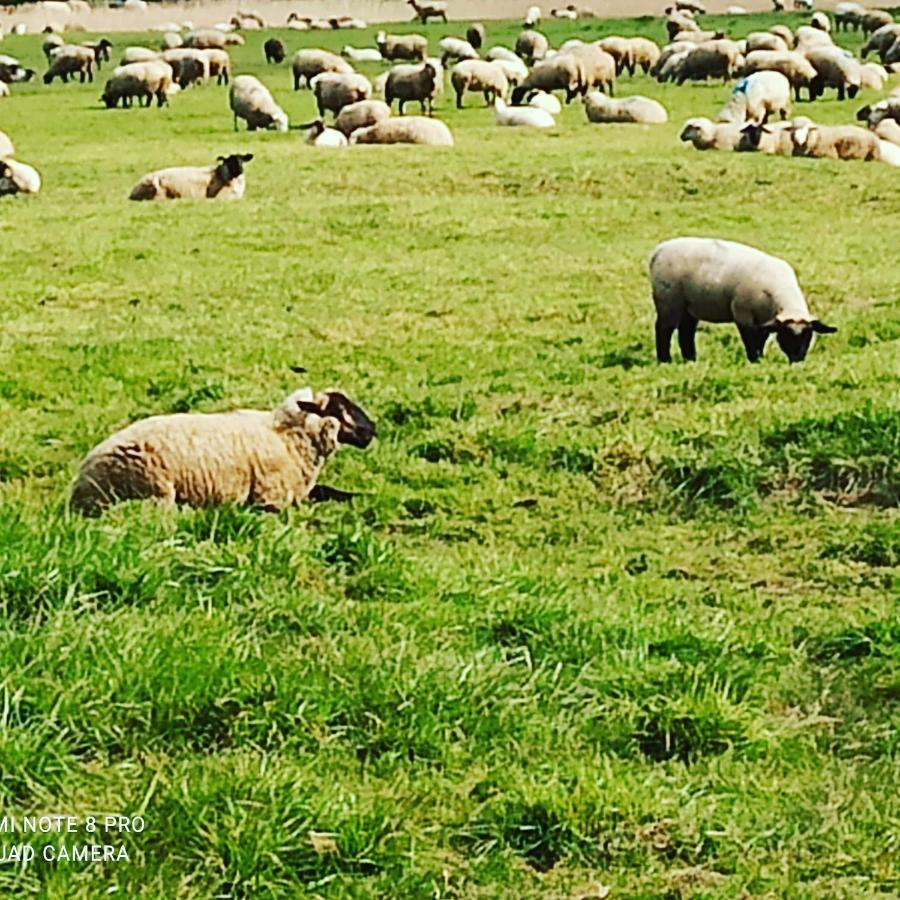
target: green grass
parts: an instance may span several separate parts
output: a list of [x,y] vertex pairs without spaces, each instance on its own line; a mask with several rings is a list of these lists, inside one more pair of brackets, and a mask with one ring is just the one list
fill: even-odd
[[[225,90],[208,85],[175,98],[170,109],[104,111],[96,85],[17,86],[0,105],[0,126],[44,177],[43,194],[1,202],[4,290],[0,313],[0,661],[0,793],[4,813],[143,814],[147,830],[126,840],[132,864],[0,866],[2,893],[93,898],[109,890],[130,897],[571,897],[608,884],[616,897],[887,897],[898,893],[898,543],[900,306],[893,236],[900,211],[895,171],[886,166],[696,153],[676,140],[685,117],[715,114],[727,91],[720,85],[661,86],[641,76],[619,87],[661,99],[673,121],[654,130],[590,126],[575,103],[552,135],[497,129],[475,98],[459,113],[446,95],[437,110],[457,137],[454,151],[396,147],[314,152],[296,134],[233,134]],[[272,405],[300,383],[290,366],[305,365],[313,386],[342,385],[379,421],[379,438],[366,454],[347,449],[328,466],[323,481],[364,495],[350,507],[311,506],[276,516],[235,509],[173,511],[131,504],[90,522],[66,516],[66,492],[83,453],[114,429],[148,413]],[[744,240],[792,261],[817,315],[840,328],[792,368],[772,345],[760,366],[747,365],[734,328],[701,327],[698,364],[656,365],[645,260],[656,242],[683,233]],[[143,172],[170,164],[203,164],[228,151],[253,151],[243,203],[129,204],[126,193]],[[296,123],[314,117],[309,92],[292,93],[288,68],[263,66],[260,34],[234,53],[236,71],[261,74]],[[550,24],[551,40],[615,32],[663,35],[661,20]],[[289,47],[370,43],[369,33],[284,35]],[[5,39],[2,49],[41,70],[38,37]],[[811,113],[819,121],[853,121],[857,103],[817,102]],[[767,16],[721,20],[738,35],[772,22]],[[511,43],[517,27],[494,24],[488,42]]]

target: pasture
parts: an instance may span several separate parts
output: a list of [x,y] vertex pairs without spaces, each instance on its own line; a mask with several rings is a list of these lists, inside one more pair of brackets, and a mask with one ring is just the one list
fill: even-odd
[[[618,94],[645,93],[668,107],[668,126],[590,126],[574,102],[550,134],[499,128],[476,96],[459,112],[446,92],[435,111],[457,138],[453,150],[407,147],[307,148],[300,133],[233,133],[226,89],[208,85],[177,95],[167,109],[104,110],[98,100],[107,68],[93,85],[18,85],[0,104],[0,127],[45,180],[42,194],[1,200],[3,291],[0,315],[0,599],[3,616],[0,793],[4,813],[142,814],[145,832],[125,838],[130,864],[0,866],[0,893],[52,897],[584,897],[747,897],[858,898],[898,893],[900,634],[897,600],[900,565],[900,290],[897,271],[898,171],[886,165],[696,152],[676,139],[686,117],[716,114],[729,90],[720,84],[664,86],[643,75],[619,80]],[[128,503],[93,521],[66,513],[68,487],[86,450],[133,419],[162,412],[273,406],[295,387],[341,386],[378,421],[379,437],[367,451],[342,450],[320,481],[363,494],[350,505],[312,505],[274,516],[230,507],[192,512]],[[749,242],[794,264],[813,311],[840,330],[817,341],[805,363],[790,367],[772,343],[760,365],[748,365],[734,327],[700,325],[698,363],[656,364],[646,259],[657,241],[691,233]],[[229,152],[253,152],[241,203],[129,204],[128,191],[144,172],[170,165],[204,165]],[[289,67],[263,64],[264,33],[231,50],[235,72],[259,75],[296,124],[315,118],[310,92],[292,92]],[[662,19],[548,23],[550,39],[643,33],[663,43]],[[291,52],[303,46],[370,46],[376,27],[363,32],[279,34]],[[822,101],[799,110],[822,122],[852,122],[867,93],[850,102]],[[39,36],[5,38],[0,49],[43,73]],[[737,37],[775,22],[771,15],[713,19]],[[488,23],[488,45],[514,43],[517,24]],[[158,36],[111,35],[118,51]],[[428,25],[431,41],[465,27]]]

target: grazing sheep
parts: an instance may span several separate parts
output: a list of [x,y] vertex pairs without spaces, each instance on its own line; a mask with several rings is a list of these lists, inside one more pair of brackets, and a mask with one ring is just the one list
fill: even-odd
[[514,61],[503,59],[499,59],[489,60],[490,64],[496,66],[502,70],[507,80],[508,84],[512,87],[517,86],[528,77],[529,72],[528,68],[522,60],[516,57]]
[[454,142],[451,132],[443,122],[423,116],[409,116],[405,117],[384,119],[370,126],[356,130],[351,135],[349,144],[392,144],[401,143],[440,146],[453,146]]
[[194,81],[206,81],[209,76],[209,62],[206,56],[206,51],[194,48],[178,48],[165,51],[160,55],[162,60],[172,67],[173,80],[183,88],[187,86]]
[[49,34],[43,42],[42,45],[42,51],[47,61],[48,65],[52,62],[53,52],[65,44],[64,40],[59,36],[55,34]]
[[720,123],[736,123],[741,124],[747,121],[766,123],[772,114],[779,113],[782,120],[788,117],[791,107],[791,88],[788,79],[779,72],[769,71],[761,71],[753,74],[742,80],[736,85],[728,102],[719,114],[718,119]]
[[407,0],[408,5],[412,7],[415,13],[414,20],[426,25],[429,19],[439,19],[446,24],[447,21],[447,3],[443,0],[426,0],[426,2],[419,3],[414,0]]
[[390,108],[394,101],[398,100],[398,112],[402,115],[405,102],[418,101],[423,113],[427,110],[430,116],[433,110],[433,101],[438,90],[438,71],[432,63],[427,62],[420,65],[402,65],[394,67],[388,74],[384,88],[385,101]]
[[503,61],[491,62],[478,59],[461,61],[451,70],[451,83],[456,94],[456,105],[458,109],[463,109],[463,96],[467,91],[483,94],[486,106],[490,106],[495,98],[505,96],[509,88],[509,84],[503,69]]
[[825,13],[819,12],[814,12],[811,18],[810,26],[825,32],[830,33],[831,29],[831,21]]
[[515,106],[507,106],[501,98],[497,97],[494,102],[494,117],[497,125],[507,127],[517,127],[550,128],[555,126],[555,121],[550,113],[543,109],[530,106],[521,107]]
[[545,58],[549,49],[549,41],[544,34],[532,28],[521,33],[516,40],[515,53],[530,66]]
[[286,59],[286,52],[285,47],[282,41],[276,38],[268,38],[264,44],[264,51],[265,59],[267,64],[280,64]]
[[661,54],[661,50],[658,45],[649,39],[638,37],[634,37],[629,39],[631,46],[631,61],[634,67],[629,70],[629,74],[633,75],[637,67],[640,67],[645,74],[650,73],[653,68],[657,63]]
[[439,47],[441,51],[441,62],[444,67],[451,61],[478,60],[479,56],[477,51],[468,41],[453,37],[445,37],[439,41]]
[[183,43],[185,47],[197,49],[224,49],[226,45],[232,41],[226,33],[217,29],[199,29],[201,30],[192,31],[184,36]]
[[245,193],[244,165],[254,158],[252,154],[219,156],[216,165],[205,167],[185,166],[168,168],[152,172],[142,177],[129,194],[129,199],[135,201],[174,199],[212,199],[235,200],[242,199]]
[[527,9],[523,24],[525,28],[533,28],[540,23],[541,17],[541,11],[539,7],[534,4]]
[[229,104],[234,116],[234,128],[236,132],[238,118],[245,119],[249,130],[276,128],[279,132],[287,132],[289,125],[287,114],[277,105],[268,89],[255,76],[241,75],[233,80],[229,94]]
[[885,26],[894,25],[894,19],[890,12],[883,10],[867,10],[862,17],[861,22],[862,29],[865,34],[870,34]]
[[722,32],[704,31],[691,31],[679,33],[673,40],[674,43],[682,43],[699,44],[706,43],[711,41],[724,39],[724,35]]
[[129,46],[124,49],[120,62],[122,66],[133,63],[153,61],[160,59],[160,53],[144,47],[134,46]]
[[828,33],[809,26],[799,26],[795,35],[795,49],[803,53],[817,48],[828,47],[833,47],[834,43],[831,37]]
[[376,36],[376,45],[384,59],[391,61],[404,60],[416,60],[425,61],[428,55],[428,45],[427,38],[419,34],[390,35],[381,30]]
[[688,13],[692,15],[705,15],[707,12],[705,5],[697,0],[677,0],[675,7],[676,11]]
[[675,78],[682,64],[692,50],[692,46],[682,45],[671,45],[662,51],[660,56],[651,73],[660,83],[664,83]]
[[871,52],[877,52],[882,62],[885,62],[885,58],[897,40],[900,39],[900,23],[886,25],[871,34],[869,38],[862,48],[860,52],[862,59],[866,59]]
[[[40,192],[41,180],[39,174],[33,167],[9,158],[2,158],[0,162],[0,196],[22,193],[32,194]],[[0,139],[5,137],[0,132]]]
[[341,392],[332,390],[314,395],[307,389],[295,392],[272,411],[244,410],[214,414],[191,413],[151,417],[130,425],[96,446],[82,462],[71,496],[72,510],[94,516],[115,502],[152,499],[165,503],[202,507],[230,502],[276,512],[308,499],[325,462],[343,443],[365,449],[375,437],[375,425],[362,409]]
[[299,90],[304,79],[307,87],[311,87],[311,80],[318,75],[327,72],[343,74],[350,74],[354,72],[353,67],[338,55],[322,49],[302,49],[295,54],[292,63],[294,90]]
[[155,96],[158,108],[166,105],[174,80],[172,67],[162,60],[151,60],[145,62],[131,63],[115,68],[105,85],[101,100],[108,109],[115,108],[121,99],[123,109],[130,107],[133,99],[137,97],[139,105],[150,107]]
[[340,131],[334,128],[326,127],[324,123],[320,118],[306,125],[298,126],[303,130],[309,131],[305,142],[310,145],[319,147],[334,148],[344,147],[348,146],[348,141],[346,136]]
[[667,14],[666,28],[669,39],[671,42],[680,34],[688,32],[700,31],[699,27],[692,17],[682,12],[672,11]]
[[44,84],[50,84],[57,76],[66,84],[70,75],[78,74],[81,83],[93,81],[95,60],[93,51],[84,47],[68,45],[62,45],[53,52],[51,64],[48,70],[43,77]]
[[647,124],[662,124],[668,121],[667,113],[664,107],[656,101],[642,96],[633,96],[617,99],[610,98],[598,91],[592,91],[585,95],[584,102],[588,121],[594,123],[624,123]]
[[781,38],[789,49],[795,46],[795,36],[789,27],[780,24],[770,27],[769,32]]
[[83,42],[79,45],[93,51],[98,71],[102,68],[102,62],[111,60],[109,52],[113,45],[108,39],[103,38],[98,41],[89,41]]
[[885,68],[875,63],[866,63],[859,66],[861,82],[860,87],[864,90],[869,90],[882,91],[890,75]]
[[682,357],[690,362],[696,359],[695,337],[698,321],[736,324],[750,362],[758,362],[768,339],[773,334],[790,362],[800,362],[807,356],[814,334],[834,333],[836,329],[812,318],[793,268],[785,261],[743,244],[708,238],[677,238],[659,244],[650,256],[649,269],[653,298],[657,313],[655,330],[657,358],[662,363],[671,362],[670,344],[673,333],[677,330]]
[[[635,71],[634,48],[631,39],[618,36],[609,36],[598,41],[597,45],[614,59],[616,68],[616,75],[619,76],[626,71],[633,76]],[[560,48],[560,52],[564,52],[566,45]]]
[[802,88],[806,88],[812,101],[812,84],[817,76],[816,70],[805,56],[793,51],[782,52],[770,51],[754,51],[746,56],[744,63],[739,72],[741,77],[746,77],[757,72],[768,71],[778,72],[788,79],[797,101],[800,101]]
[[347,105],[369,99],[372,93],[372,86],[368,79],[357,73],[346,74],[329,72],[315,76],[311,82],[313,89],[320,117],[330,110],[335,116]]
[[526,100],[527,105],[545,111],[552,115],[559,115],[562,110],[562,106],[557,98],[553,95],[540,90],[536,90],[529,93]]
[[862,5],[854,2],[841,2],[836,5],[834,12],[835,30],[839,30],[849,31],[851,27],[854,31],[858,31],[862,24],[862,18],[865,14],[866,10]]
[[341,55],[356,62],[381,62],[383,58],[379,50],[372,48],[357,48],[347,45],[342,48]]
[[746,39],[746,44],[745,55],[757,51],[769,51],[787,53],[790,47],[783,38],[770,32],[753,32],[748,35]]
[[698,150],[732,151],[736,149],[741,139],[741,125],[737,123],[713,123],[710,119],[703,117],[691,118],[686,122],[680,135],[680,141],[689,142]]
[[466,38],[469,43],[476,51],[481,49],[484,43],[486,33],[484,25],[480,23],[474,23],[467,28]]
[[731,80],[739,66],[743,64],[744,60],[737,43],[727,40],[718,40],[698,44],[684,59],[678,69],[676,80],[680,86],[687,80],[705,80],[711,78],[720,78],[726,82]]
[[368,127],[375,124],[391,115],[390,107],[385,103],[379,100],[365,100],[345,106],[335,118],[334,127],[348,138],[357,129]]
[[519,105],[524,97],[531,91],[536,89],[551,93],[556,90],[565,90],[567,104],[579,93],[582,92],[584,83],[584,68],[571,54],[559,54],[551,59],[536,64],[527,77],[512,93],[512,105]]
[[825,88],[835,88],[838,98],[841,102],[848,96],[853,100],[861,87],[862,78],[860,63],[840,49],[832,47],[815,49],[807,52],[806,57],[816,71],[816,77],[810,85],[810,98],[814,100],[823,95]]
[[791,132],[794,145],[794,155],[816,158],[871,161],[880,159],[879,138],[873,132],[857,126],[795,125]]
[[510,49],[500,46],[496,46],[488,50],[484,57],[489,61],[501,60],[514,61],[521,61],[520,57]]

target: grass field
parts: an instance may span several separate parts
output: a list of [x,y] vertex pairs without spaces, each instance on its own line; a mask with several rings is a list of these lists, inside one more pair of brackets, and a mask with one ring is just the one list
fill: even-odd
[[[233,133],[225,89],[206,86],[175,97],[169,109],[105,111],[98,102],[104,76],[94,85],[17,86],[0,105],[0,127],[44,177],[43,194],[1,201],[3,296],[0,310],[0,599],[3,614],[0,786],[3,814],[143,814],[146,831],[124,838],[131,864],[0,866],[0,893],[53,897],[604,897],[727,897],[861,898],[899,894],[900,563],[900,293],[896,256],[897,172],[888,166],[696,153],[676,140],[685,117],[715,114],[727,93],[721,85],[660,86],[643,75],[618,87],[661,99],[673,122],[654,129],[588,125],[574,103],[551,135],[496,128],[474,96],[460,113],[445,95],[438,112],[457,136],[452,152],[407,147],[314,151],[297,135]],[[377,419],[380,437],[366,453],[347,449],[328,466],[323,482],[365,494],[351,506],[313,506],[276,516],[235,509],[174,511],[130,504],[91,522],[66,515],[66,492],[83,453],[112,431],[148,413],[273,405],[302,382],[300,364],[314,387],[341,385]],[[734,328],[701,326],[698,364],[656,365],[645,260],[656,241],[682,234],[714,235],[751,243],[793,262],[815,313],[841,330],[817,343],[804,365],[790,367],[773,344],[760,366],[747,365]],[[253,151],[243,203],[131,204],[124,198],[144,171]],[[309,92],[292,93],[288,67],[264,67],[259,34],[234,53],[236,72],[260,73],[297,124],[314,117]],[[551,41],[616,32],[664,36],[660,20],[550,24]],[[282,34],[289,47],[370,43],[366,34]],[[866,95],[851,103],[818,102],[812,117],[850,123]],[[42,72],[39,36],[0,44]],[[721,21],[737,36],[773,22],[757,16]],[[513,42],[516,26],[491,26],[489,44]],[[149,38],[119,35],[116,48]],[[460,31],[429,25],[431,37]]]

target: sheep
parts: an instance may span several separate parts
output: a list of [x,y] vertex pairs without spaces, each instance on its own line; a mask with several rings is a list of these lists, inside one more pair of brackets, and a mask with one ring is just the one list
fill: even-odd
[[348,74],[336,73],[323,73],[314,77],[311,83],[313,88],[320,117],[324,116],[326,111],[330,111],[336,115],[347,105],[369,99],[372,93],[372,86],[368,79],[357,73]]
[[182,89],[195,81],[205,81],[209,75],[209,63],[204,50],[184,47],[165,51],[160,55],[162,60],[172,67],[173,79]]
[[863,107],[857,112],[856,119],[867,123],[869,128],[874,129],[884,120],[893,120],[900,125],[900,93],[895,93],[877,103]]
[[794,42],[796,50],[805,53],[813,49],[825,47],[833,47],[834,43],[830,34],[809,26],[799,26],[796,32]]
[[364,100],[343,107],[335,119],[333,127],[348,137],[356,130],[376,124],[383,119],[390,117],[391,113],[390,107],[384,102],[377,100]]
[[120,65],[124,66],[132,63],[152,61],[160,58],[159,52],[144,47],[134,46],[129,46],[124,49],[120,62]]
[[800,122],[799,118],[791,122],[782,122],[765,125],[759,123],[749,122],[741,128],[741,137],[735,149],[739,152],[759,152],[766,155],[793,156],[794,146],[791,132],[794,125]]
[[696,359],[695,339],[698,322],[733,323],[737,326],[749,361],[753,364],[761,359],[767,339],[774,334],[781,349],[791,363],[805,360],[815,334],[830,334],[838,330],[812,317],[793,268],[785,261],[743,244],[711,238],[689,238],[666,240],[653,250],[649,263],[649,271],[656,314],[655,334],[657,358],[660,363],[671,363],[671,338],[676,329],[682,357],[688,362]]
[[675,9],[680,12],[690,13],[692,15],[705,15],[707,11],[705,5],[697,0],[678,0],[675,4]]
[[862,17],[861,22],[862,29],[865,34],[870,34],[885,26],[894,25],[894,19],[890,12],[883,10],[867,10]]
[[65,43],[62,38],[54,34],[49,34],[42,44],[42,51],[47,61],[48,65],[52,62],[53,51],[63,46]]
[[512,103],[517,106],[531,90],[538,89],[551,93],[556,90],[565,90],[567,104],[584,88],[584,67],[572,54],[560,54],[553,58],[536,64],[527,77],[512,93]]
[[351,134],[350,144],[386,144],[405,143],[438,146],[453,146],[454,142],[451,132],[443,122],[423,116],[409,116],[398,118],[387,118],[367,127],[358,129]]
[[71,492],[70,507],[81,514],[97,515],[116,502],[152,499],[168,505],[210,506],[229,502],[270,511],[282,510],[308,499],[325,462],[344,444],[365,449],[375,437],[376,426],[369,416],[343,393],[332,389],[315,395],[308,388],[293,393],[272,411],[242,410],[210,414],[192,413],[158,416],[136,422],[98,444],[83,460]]
[[596,123],[617,123],[662,124],[668,121],[667,113],[664,107],[656,101],[642,96],[633,96],[617,99],[612,99],[597,91],[593,91],[586,94],[584,98],[586,115],[589,122]]
[[[620,76],[625,70],[632,76],[635,70],[633,46],[630,39],[618,36],[609,36],[597,41],[597,46],[614,58],[616,69],[616,75]],[[560,48],[560,52],[564,52],[566,48],[566,43]]]
[[703,31],[680,32],[673,40],[674,43],[679,43],[702,44],[711,41],[724,39],[724,34],[721,32]]
[[215,78],[218,85],[229,83],[231,72],[231,60],[229,55],[225,50],[215,49],[207,49],[200,52],[206,60],[207,66],[207,77],[211,79]]
[[793,51],[782,52],[772,51],[754,51],[746,56],[744,64],[739,71],[740,77],[746,77],[757,72],[766,71],[778,72],[787,78],[794,92],[796,100],[800,101],[802,88],[806,88],[812,101],[813,98],[811,86],[817,75],[816,70],[805,56]]
[[555,126],[555,121],[553,117],[547,110],[530,106],[523,107],[507,106],[501,97],[496,97],[494,103],[494,118],[497,125],[508,127],[519,127],[550,128]]
[[897,72],[900,65],[900,35],[894,42],[885,53],[883,57],[883,61],[886,66],[890,66],[894,72]]
[[866,10],[862,5],[854,2],[841,2],[836,5],[834,12],[834,17],[835,29],[847,31],[852,27],[854,31],[858,31],[862,24],[862,18],[865,14]]
[[438,72],[434,65],[427,62],[420,65],[403,65],[394,67],[388,74],[384,89],[385,100],[389,108],[397,99],[399,114],[403,114],[404,104],[409,101],[419,101],[422,113],[427,110],[430,116],[433,110],[433,101],[438,89]]
[[791,106],[791,88],[788,79],[779,72],[764,71],[755,73],[743,79],[736,85],[728,102],[719,114],[718,119],[720,123],[736,123],[741,124],[746,121],[752,121],[766,123],[770,115],[777,113],[784,119],[789,115]]
[[742,6],[737,5],[733,5],[726,8],[724,12],[725,15],[747,15],[749,12],[747,8]]
[[158,108],[168,103],[168,98],[174,79],[172,67],[163,60],[151,60],[149,61],[127,64],[114,69],[104,88],[101,99],[108,109],[115,108],[121,99],[123,108],[129,107],[133,98],[138,98],[139,105],[150,106],[155,96]]
[[480,23],[474,23],[467,28],[466,39],[469,43],[476,51],[480,50],[484,43],[486,33],[484,25]]
[[382,62],[383,58],[379,50],[372,48],[356,48],[347,44],[341,51],[341,55],[355,62]]
[[757,51],[768,51],[785,53],[789,51],[790,47],[783,38],[770,32],[753,32],[747,35],[746,42],[745,55]]
[[862,80],[859,62],[838,48],[821,48],[810,51],[805,55],[817,74],[810,86],[810,98],[814,100],[824,93],[825,88],[836,88],[839,101],[843,101],[847,95],[853,100],[860,89]]
[[831,33],[831,21],[825,13],[819,12],[814,12],[811,18],[810,26],[818,29],[827,33]]
[[14,57],[5,56],[0,56],[0,82],[5,86],[11,83],[29,82],[33,79],[36,73],[33,69],[27,69],[22,67]]
[[229,94],[229,104],[234,116],[234,128],[236,132],[238,118],[245,119],[250,131],[275,127],[279,132],[287,132],[289,126],[288,117],[275,101],[268,89],[255,76],[241,75],[233,80]]
[[900,37],[900,23],[883,26],[869,36],[869,38],[861,49],[860,54],[862,59],[866,59],[871,52],[877,52],[882,62],[885,62],[885,57],[893,45]]
[[536,90],[529,93],[525,99],[528,106],[540,109],[553,115],[558,115],[562,112],[562,107],[559,101],[554,95],[538,90]]
[[789,49],[795,46],[795,36],[788,26],[779,24],[769,28],[769,32],[781,38]]
[[182,38],[179,34],[172,32],[166,32],[160,44],[161,49],[164,50],[173,49],[184,46],[184,42]]
[[505,47],[500,46],[496,46],[488,50],[484,57],[489,61],[501,60],[514,61],[521,61],[521,57],[511,50]]
[[468,91],[484,94],[485,106],[489,106],[496,97],[504,97],[508,90],[509,84],[502,67],[503,61],[491,62],[477,59],[475,60],[466,60],[457,64],[451,72],[451,83],[456,93],[456,105],[458,109],[463,109],[463,96]]
[[531,29],[523,32],[518,36],[515,46],[515,53],[530,66],[545,58],[549,49],[549,42],[544,33]]
[[488,62],[493,65],[499,68],[504,74],[508,83],[511,87],[517,86],[528,77],[529,72],[528,68],[522,60],[516,57],[514,61],[503,59],[495,59]]
[[636,68],[640,67],[645,74],[650,73],[653,68],[657,63],[661,54],[661,49],[657,44],[646,38],[638,37],[634,37],[629,39],[631,46],[631,61],[634,67],[629,70],[629,74],[633,75]]
[[687,80],[704,80],[710,78],[721,78],[726,82],[731,80],[736,70],[744,62],[736,42],[726,40],[719,40],[698,44],[684,59],[678,69],[676,80],[679,86]]
[[211,199],[234,200],[242,199],[245,193],[244,165],[253,158],[253,154],[239,154],[218,157],[216,164],[208,167],[185,166],[168,168],[148,173],[142,177],[130,192],[129,199],[135,201],[174,199]]
[[541,11],[539,7],[534,4],[527,9],[523,24],[524,28],[534,28],[540,23],[541,17]]
[[552,18],[568,20],[576,20],[578,17],[576,10],[567,8],[563,9],[557,9],[555,8],[550,10],[550,14]]
[[98,41],[89,41],[83,42],[79,45],[93,51],[98,71],[102,68],[102,61],[108,62],[110,58],[109,50],[114,46],[108,39],[103,38]]
[[682,64],[693,48],[687,45],[671,45],[663,50],[651,74],[662,84],[675,78]]
[[387,34],[380,30],[376,36],[376,45],[384,59],[391,61],[404,60],[417,60],[424,61],[428,55],[428,41],[424,36],[416,34],[394,35]]
[[197,49],[223,49],[229,41],[229,39],[225,32],[217,29],[199,29],[201,30],[192,31],[185,35],[183,41],[185,47]]
[[282,41],[276,38],[268,38],[264,44],[264,55],[267,64],[280,64],[286,59],[286,52],[285,47]]
[[[616,64],[612,56],[595,44],[586,44],[574,47],[566,54],[575,58],[582,68],[580,92],[583,94],[588,90],[595,88],[603,91],[612,97],[615,88],[616,74]],[[560,54],[553,59],[559,58]]]
[[63,45],[54,51],[49,69],[43,77],[44,84],[50,84],[57,76],[66,84],[70,75],[78,74],[81,83],[93,81],[95,60],[93,52],[87,48],[77,46]]
[[348,140],[344,133],[334,128],[326,127],[321,118],[310,123],[298,127],[308,132],[305,142],[310,145],[319,147],[336,148],[348,146]]
[[703,117],[698,117],[687,120],[680,134],[680,141],[689,142],[698,150],[732,151],[736,149],[741,139],[741,125],[737,123],[713,123],[710,119]]
[[692,17],[682,12],[673,11],[668,13],[666,25],[667,33],[670,41],[674,40],[677,35],[693,31],[700,31],[699,27]]
[[299,90],[304,79],[307,87],[311,87],[311,81],[315,76],[327,72],[343,74],[350,74],[354,72],[353,67],[338,55],[322,49],[301,49],[293,56],[292,67],[294,90]]
[[439,41],[439,47],[441,51],[441,59],[442,65],[446,66],[449,61],[478,60],[479,56],[477,51],[468,41],[453,37],[445,37]]
[[861,81],[859,86],[864,90],[869,90],[882,91],[890,75],[885,68],[875,63],[868,63],[860,65],[859,69]]
[[17,194],[19,193],[30,194],[39,193],[41,186],[41,181],[39,173],[32,166],[7,158],[0,158],[0,196]]
[[871,161],[880,159],[879,138],[871,131],[855,126],[796,125],[792,130],[792,138],[794,145],[794,155],[816,158],[824,158],[840,160],[856,160]]
[[413,8],[415,14],[413,20],[421,22],[425,26],[430,18],[439,19],[445,23],[447,22],[447,3],[443,0],[426,0],[426,2],[419,3],[414,0],[407,0],[407,4]]

